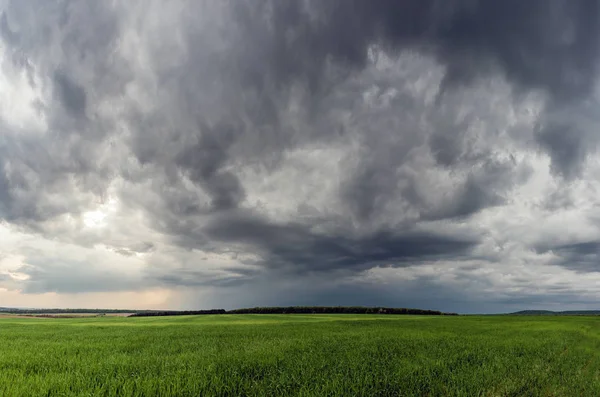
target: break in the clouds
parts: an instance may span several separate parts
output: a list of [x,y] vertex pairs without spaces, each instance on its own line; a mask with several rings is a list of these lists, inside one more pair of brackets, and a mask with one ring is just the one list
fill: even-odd
[[591,307],[600,296],[599,116],[600,2],[593,0],[461,0],[355,1],[351,0],[143,1],[3,0],[0,5],[0,303],[4,306],[93,306],[199,308],[291,304],[334,304],[408,306],[459,311],[499,311],[532,307]]

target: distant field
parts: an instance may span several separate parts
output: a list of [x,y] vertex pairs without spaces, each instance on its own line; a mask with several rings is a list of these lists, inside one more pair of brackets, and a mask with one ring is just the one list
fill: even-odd
[[233,315],[129,318],[115,317],[52,319],[8,317],[0,318],[0,396],[58,396],[66,395],[105,396],[156,396],[165,395],[188,396],[223,395],[275,396],[280,395],[359,396],[446,396],[596,396],[600,395],[600,317],[554,317],[494,316],[486,317],[351,315],[295,315]]

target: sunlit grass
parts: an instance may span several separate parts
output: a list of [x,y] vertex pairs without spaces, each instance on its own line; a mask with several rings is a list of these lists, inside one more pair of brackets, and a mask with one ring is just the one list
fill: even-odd
[[330,315],[219,315],[213,316],[126,318],[113,317],[70,319],[0,319],[0,396],[87,395],[109,396],[136,395],[144,396],[167,395],[195,396],[206,395],[452,395],[473,396],[536,395],[545,396],[600,395],[600,317],[457,317],[431,316]]

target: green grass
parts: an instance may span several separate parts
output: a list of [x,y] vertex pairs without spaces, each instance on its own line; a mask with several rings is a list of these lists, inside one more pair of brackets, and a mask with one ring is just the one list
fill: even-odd
[[131,395],[148,396],[175,395],[182,396],[235,395],[278,396],[298,395],[339,396],[413,396],[600,396],[600,317],[516,317],[500,316],[478,317],[346,315],[219,315],[207,316],[137,318],[28,319],[0,318],[0,396],[127,396]]

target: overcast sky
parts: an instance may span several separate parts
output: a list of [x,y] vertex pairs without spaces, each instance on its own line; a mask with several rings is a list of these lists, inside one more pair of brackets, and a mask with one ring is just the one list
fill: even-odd
[[378,305],[464,312],[498,312],[525,309],[600,309],[600,82],[600,2],[593,0],[326,0],[100,1],[0,0],[0,306],[203,309],[275,305]]

